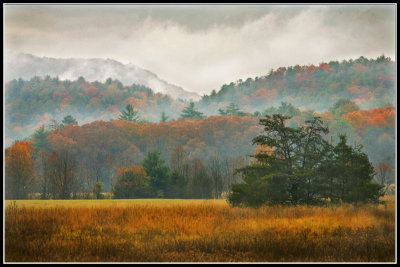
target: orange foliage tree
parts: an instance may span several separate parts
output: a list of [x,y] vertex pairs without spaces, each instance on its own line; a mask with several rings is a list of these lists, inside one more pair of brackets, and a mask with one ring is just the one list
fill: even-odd
[[394,106],[385,106],[387,107],[382,107],[374,109],[366,110],[353,111],[343,115],[344,118],[353,126],[359,130],[364,130],[369,127],[374,126],[382,127],[385,126],[390,126],[394,127],[395,115],[395,110]]
[[30,142],[22,141],[16,141],[12,146],[6,149],[5,154],[5,195],[6,199],[25,199],[33,185],[34,179],[34,167],[32,159],[33,147]]
[[150,179],[143,167],[138,165],[132,165],[130,168],[124,167],[119,168],[116,173],[116,179],[113,185],[114,198],[124,198],[122,199],[131,198],[140,198],[149,196],[149,187]]

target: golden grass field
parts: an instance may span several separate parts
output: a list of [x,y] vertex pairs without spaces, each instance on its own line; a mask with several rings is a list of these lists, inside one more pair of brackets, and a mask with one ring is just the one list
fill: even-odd
[[160,199],[138,200],[33,200],[5,201],[5,262],[38,262],[42,261],[61,262],[249,262],[395,262],[395,201],[393,197],[386,197],[387,205],[367,205],[356,207],[349,205],[334,207],[264,207],[259,209],[245,208],[231,208],[225,200],[170,200]]

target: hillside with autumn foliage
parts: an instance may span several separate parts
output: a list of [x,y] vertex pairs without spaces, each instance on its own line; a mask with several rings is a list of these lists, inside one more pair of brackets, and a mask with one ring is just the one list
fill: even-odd
[[179,100],[174,100],[171,96],[160,93],[156,93],[151,89],[142,85],[133,84],[129,86],[125,86],[117,80],[108,79],[105,83],[95,82],[88,82],[82,77],[74,81],[62,80],[48,76],[44,78],[34,77],[28,81],[20,79],[11,81],[6,83],[5,92],[5,113],[6,135],[6,143],[10,143],[12,140],[24,138],[42,125],[50,123],[52,120],[59,121],[68,114],[74,116],[80,124],[92,122],[98,120],[104,120],[117,119],[121,109],[128,104],[130,104],[140,111],[140,116],[142,120],[153,121],[159,121],[163,111],[169,116],[176,114],[186,105],[186,102]]
[[[91,192],[97,182],[101,182],[107,192],[115,185],[116,176],[122,182],[125,173],[136,173],[141,184],[147,179],[138,166],[152,160],[166,173],[171,180],[168,189],[166,185],[153,185],[151,196],[188,197],[220,197],[228,193],[231,185],[241,179],[234,170],[250,162],[250,156],[261,149],[252,143],[252,139],[263,131],[258,124],[260,118],[274,114],[282,114],[292,118],[286,123],[293,128],[303,127],[306,121],[318,115],[330,131],[324,138],[332,144],[339,142],[339,135],[345,134],[351,145],[360,146],[377,170],[376,180],[384,180],[383,184],[394,182],[395,150],[394,62],[384,56],[369,60],[362,57],[356,60],[323,63],[318,66],[298,66],[278,69],[263,77],[223,85],[218,93],[214,91],[197,102],[189,102],[158,93],[147,87],[135,84],[128,86],[110,78],[104,83],[86,81],[84,77],[72,81],[49,77],[42,78],[34,77],[28,81],[20,79],[5,83],[5,122],[6,162],[9,166],[29,166],[16,171],[15,177],[24,176],[23,172],[35,172],[28,192],[41,192],[45,197],[50,187],[46,177],[65,177],[72,177],[69,185],[57,185],[75,192]],[[13,156],[14,151],[23,151],[24,156],[18,159]],[[70,167],[67,171],[60,167],[62,162]],[[18,161],[25,159],[26,164]],[[59,195],[68,194],[60,191]]]
[[324,111],[341,98],[350,99],[363,109],[377,108],[386,105],[394,105],[395,97],[395,62],[383,55],[375,59],[368,59],[363,57],[353,60],[349,60],[324,62],[316,66],[314,65],[281,67],[275,70],[271,70],[268,75],[242,80],[223,85],[219,91],[213,90],[211,94],[203,96],[199,104],[200,110],[208,111],[212,113],[232,102],[237,104],[244,110],[249,112],[260,111],[272,106],[277,106],[281,102],[288,102],[303,110],[313,109],[320,112]]
[[[283,67],[270,71],[269,75],[241,80],[223,85],[217,93],[214,89],[210,95],[204,95],[200,101],[195,102],[196,108],[206,116],[220,115],[219,110],[224,108],[233,103],[241,109],[244,114],[256,116],[269,108],[276,107],[283,101],[291,104],[303,111],[308,110],[323,112],[329,108],[337,101],[344,98],[352,101],[362,109],[370,109],[390,105],[394,105],[395,97],[394,79],[395,65],[391,59],[382,56],[375,59],[368,59],[361,57],[355,60],[332,61],[328,63],[322,63],[318,66],[311,65]],[[41,125],[52,120],[60,120],[68,114],[74,116],[80,124],[88,123],[98,120],[117,119],[120,110],[130,103],[139,113],[143,121],[156,122],[160,121],[163,111],[169,119],[176,119],[180,118],[180,113],[189,102],[160,93],[155,93],[153,89],[145,86],[136,84],[126,85],[117,80],[109,79],[104,83],[86,81],[84,76],[74,81],[66,80],[60,80],[56,77],[45,76],[45,78],[33,77],[29,80],[15,79],[7,82],[5,87],[6,137],[6,144],[10,145],[13,140],[25,138]]]

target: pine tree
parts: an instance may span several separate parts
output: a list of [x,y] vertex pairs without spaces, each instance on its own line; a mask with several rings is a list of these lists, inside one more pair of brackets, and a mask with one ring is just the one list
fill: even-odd
[[133,122],[138,122],[139,120],[138,115],[138,111],[134,110],[134,109],[131,104],[128,104],[125,109],[126,110],[121,111],[121,116],[120,114],[119,120],[125,120]]
[[43,125],[37,130],[36,130],[32,137],[34,147],[35,147],[37,151],[41,151],[39,150],[44,149],[50,150],[50,146],[48,142],[47,138],[50,133],[48,130],[46,130],[44,125]]
[[168,121],[167,120],[170,118],[167,116],[166,116],[165,112],[162,112],[161,117],[161,118],[160,122],[164,123]]
[[63,125],[76,124],[78,123],[76,119],[70,115],[68,115],[64,117],[63,122],[62,120]]
[[240,110],[238,105],[234,103],[230,103],[226,108],[225,110],[221,109],[219,109],[220,116],[221,115],[225,115],[229,116],[233,115],[244,116],[245,114],[244,112],[240,111]]
[[150,185],[156,197],[163,197],[167,188],[168,178],[170,172],[169,168],[165,163],[165,162],[161,157],[161,151],[150,151],[144,159],[142,165],[144,169],[150,178]]
[[181,118],[199,119],[203,119],[205,116],[200,112],[196,110],[195,110],[194,106],[194,102],[191,101],[189,105],[185,108],[183,110],[181,114]]

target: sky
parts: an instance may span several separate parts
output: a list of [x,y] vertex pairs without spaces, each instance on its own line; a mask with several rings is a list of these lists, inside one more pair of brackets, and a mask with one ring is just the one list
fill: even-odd
[[131,63],[156,73],[159,77],[188,91],[204,94],[208,94],[214,89],[218,91],[223,84],[265,75],[272,69],[284,66],[316,64],[333,60],[355,59],[361,56],[375,58],[383,54],[395,59],[396,22],[395,5],[215,5],[19,5],[5,4],[4,9],[4,53],[29,53],[39,56],[62,58],[107,58],[114,59],[126,64]]

